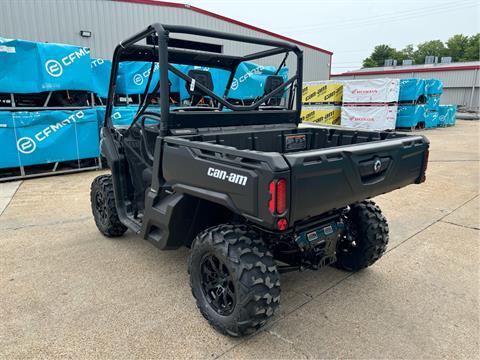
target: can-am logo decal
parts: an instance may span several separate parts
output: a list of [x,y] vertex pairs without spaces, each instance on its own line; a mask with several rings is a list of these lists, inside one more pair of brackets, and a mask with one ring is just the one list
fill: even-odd
[[20,138],[17,142],[17,150],[24,154],[28,154],[33,153],[36,149],[37,143],[41,142],[45,140],[50,136],[58,131],[65,126],[75,122],[79,119],[83,118],[85,114],[83,111],[78,111],[65,119],[55,124],[51,124],[42,130],[36,133],[33,138],[29,137],[24,137]]
[[54,77],[60,77],[63,73],[64,68],[69,66],[79,59],[89,54],[90,52],[89,48],[85,47],[77,50],[60,59],[60,61],[54,59],[50,59],[45,62],[45,68],[48,74]]
[[232,90],[236,90],[239,86],[239,85],[247,80],[251,77],[256,74],[261,74],[264,69],[264,66],[261,66],[261,65],[251,70],[238,78],[234,78],[232,82],[231,88]]
[[237,184],[243,186],[245,186],[247,182],[247,177],[239,174],[233,173],[228,173],[227,171],[223,170],[217,169],[210,167],[207,171],[207,176],[213,177],[221,180],[226,181]]
[[[133,77],[133,83],[138,86],[142,85],[144,81],[144,79],[148,78],[150,74],[150,68],[143,72],[134,74]],[[157,62],[154,66],[154,72],[158,70],[159,69],[159,65]]]

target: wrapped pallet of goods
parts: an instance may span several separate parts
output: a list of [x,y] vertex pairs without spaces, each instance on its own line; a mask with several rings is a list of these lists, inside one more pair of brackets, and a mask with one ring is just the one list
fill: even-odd
[[343,81],[343,104],[375,104],[396,103],[398,102],[400,87],[400,79],[381,78],[379,79],[364,79]]
[[456,121],[456,112],[457,108],[456,105],[440,105],[438,110],[439,116],[439,126],[454,126]]
[[424,104],[426,101],[426,80],[417,78],[408,78],[404,79],[400,79],[400,85],[398,102],[405,105],[408,104],[415,105],[420,104]]
[[9,99],[9,101],[0,101],[0,140],[5,156],[0,157],[0,181],[4,181],[56,173],[55,174],[96,168],[100,167],[99,150],[99,129],[94,101],[97,88],[92,69],[92,61],[89,48],[63,44],[35,42],[26,40],[0,38],[0,99]]
[[90,48],[63,44],[34,42],[25,40],[0,38],[0,93],[7,94],[11,101],[1,103],[0,107],[6,110],[20,110],[24,108],[41,107],[45,108],[64,107],[86,107],[92,105],[91,93],[95,91],[91,68]]
[[99,154],[99,134],[96,108],[69,110],[19,111],[15,112],[9,111],[0,111],[0,140],[4,154],[0,159],[0,169],[4,169],[25,166],[47,164],[84,159],[97,158]]
[[363,106],[347,105],[349,106],[342,106],[341,111],[341,125],[345,127],[374,130],[391,130],[395,129],[397,114],[397,106],[393,105]]
[[334,81],[326,80],[324,81],[319,81],[307,82],[303,83],[302,96],[302,104],[336,104],[340,105],[342,102],[343,84],[339,81]]
[[324,124],[333,125],[340,125],[341,110],[341,106],[332,106],[312,105],[302,106],[301,117],[302,122],[307,122]]
[[412,130],[416,128],[416,127],[423,128],[425,127],[426,109],[426,105],[398,105],[396,127],[399,128],[411,129]]
[[425,122],[425,128],[427,129],[431,129],[435,128],[440,125],[439,124],[440,118],[439,120],[439,115],[438,111],[432,110],[428,110],[426,111]]

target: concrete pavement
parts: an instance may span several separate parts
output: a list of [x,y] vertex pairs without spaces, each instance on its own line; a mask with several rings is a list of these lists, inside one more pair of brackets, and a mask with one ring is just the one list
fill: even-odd
[[479,358],[479,122],[459,121],[457,127],[424,131],[432,143],[426,183],[420,186],[413,185],[376,198],[389,221],[391,237],[388,253],[376,264],[363,272],[352,274],[329,268],[316,272],[282,274],[281,311],[267,327],[254,336],[243,339],[233,339],[220,335],[211,328],[197,310],[190,292],[186,267],[188,250],[162,251],[128,233],[120,239],[105,239],[96,229],[89,208],[89,185],[98,172],[50,177],[0,185],[0,358],[65,358],[336,358]]

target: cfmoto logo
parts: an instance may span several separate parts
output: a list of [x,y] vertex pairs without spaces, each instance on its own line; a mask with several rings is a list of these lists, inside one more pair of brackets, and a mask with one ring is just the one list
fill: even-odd
[[35,142],[32,138],[28,137],[21,137],[17,142],[17,148],[21,153],[25,154],[29,154],[36,150],[36,144]]
[[237,89],[239,84],[237,79],[235,77],[232,82],[231,88],[232,90],[236,90]]
[[133,78],[133,81],[135,85],[141,85],[143,82],[143,76],[140,74],[135,74]]
[[55,60],[48,60],[45,64],[45,66],[47,73],[53,77],[58,77],[62,75],[63,73],[63,69],[61,63]]
[[373,168],[375,173],[376,173],[380,170],[381,166],[382,165],[380,160],[378,158],[374,163],[374,164]]

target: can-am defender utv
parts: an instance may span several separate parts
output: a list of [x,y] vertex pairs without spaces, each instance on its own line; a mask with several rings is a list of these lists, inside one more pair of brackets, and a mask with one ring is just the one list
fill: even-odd
[[[315,269],[329,265],[350,271],[356,271],[371,265],[385,252],[388,240],[388,225],[379,208],[368,198],[411,184],[424,182],[428,156],[428,141],[422,136],[317,126],[299,127],[301,106],[302,52],[297,46],[284,42],[180,26],[153,24],[143,31],[121,43],[115,49],[104,125],[102,129],[101,151],[108,161],[112,175],[97,176],[91,187],[91,203],[96,224],[103,234],[110,237],[122,236],[128,228],[161,249],[191,248],[188,270],[193,295],[202,314],[214,328],[233,337],[255,332],[273,316],[280,303],[280,271]],[[115,127],[112,122],[118,66],[121,61],[145,61],[159,64],[159,82],[153,85],[151,71],[138,112],[129,127]],[[275,56],[281,60],[280,67],[284,67],[289,52],[296,56],[296,71],[287,81],[276,74],[266,78],[264,94],[247,104],[231,100],[229,93],[232,83],[240,83],[234,76],[240,63]],[[198,43],[170,38],[171,33],[196,35],[215,39],[254,44],[260,48],[258,52],[244,56],[228,55],[198,50]],[[184,80],[191,99],[190,106],[173,105],[169,95],[169,72]],[[223,95],[219,95],[208,67],[230,71]],[[184,73],[175,64],[192,65],[194,69]],[[147,44],[136,44],[145,39]]]

